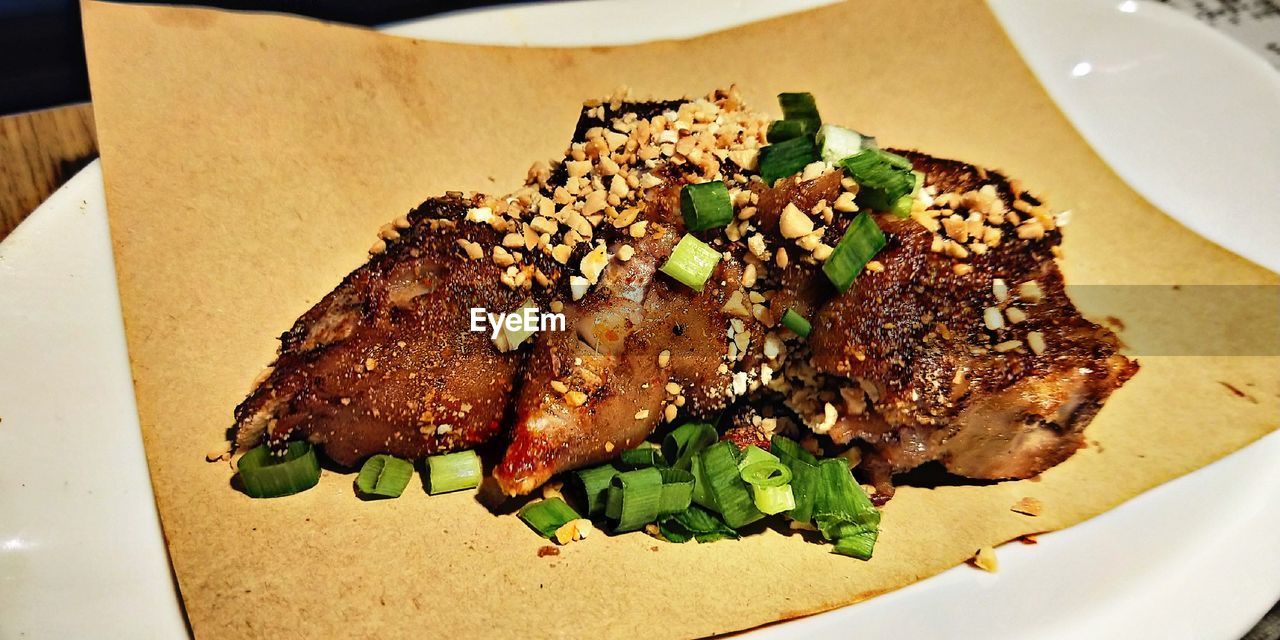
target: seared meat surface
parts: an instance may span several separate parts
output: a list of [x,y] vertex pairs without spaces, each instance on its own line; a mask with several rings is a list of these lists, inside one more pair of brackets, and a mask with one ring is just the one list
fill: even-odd
[[[1018,184],[970,165],[905,151],[926,184],[909,219],[871,212],[889,242],[844,294],[830,284],[820,268],[857,214],[857,185],[838,168],[818,161],[770,186],[757,177],[757,159],[770,119],[744,109],[734,91],[718,91],[705,99],[635,103],[618,98],[585,106],[563,162],[534,165],[524,188],[506,197],[455,194],[431,200],[383,230],[372,258],[284,333],[278,360],[236,412],[236,447],[307,438],[343,466],[378,453],[414,458],[498,441],[507,448],[493,475],[508,495],[528,493],[557,473],[609,460],[653,434],[664,423],[719,419],[729,441],[765,445],[775,432],[804,438],[806,430],[862,451],[860,472],[876,485],[880,501],[892,495],[892,475],[934,460],[961,476],[987,479],[1028,478],[1066,459],[1084,443],[1082,431],[1110,394],[1138,369],[1120,354],[1115,335],[1083,318],[1067,298],[1055,259],[1060,237],[1056,218]],[[724,180],[735,212],[728,226],[692,233],[722,255],[702,291],[697,292],[659,270],[687,231],[681,209],[682,186]],[[542,331],[521,344],[470,330],[470,308],[506,313],[529,303],[565,315],[566,331]],[[807,341],[780,325],[788,308],[813,322]]]
[[505,287],[499,280],[503,271],[491,261],[471,260],[456,242],[461,232],[480,241],[496,242],[497,232],[486,225],[465,221],[464,216],[479,200],[455,195],[426,202],[392,228],[398,239],[349,276],[283,334],[278,359],[252,393],[236,410],[236,447],[248,449],[264,439],[276,445],[300,436],[322,446],[330,458],[343,465],[354,465],[370,455],[382,452],[408,458],[476,446],[499,433],[520,365],[519,354],[498,352],[487,334],[470,332],[470,307],[484,307],[492,311],[509,311],[520,306],[530,293]]
[[[1062,237],[1054,228],[1018,232],[1039,202],[998,175],[965,164],[908,153],[916,167],[939,194],[973,194],[948,199],[955,213],[935,217],[981,218],[981,228],[1000,230],[998,246],[971,251],[977,229],[949,234],[940,221],[937,234],[920,223],[929,217],[918,211],[915,219],[879,218],[889,245],[876,256],[884,269],[862,274],[848,291],[827,303],[816,316],[811,341],[813,367],[846,390],[828,434],[839,443],[860,442],[868,448],[867,464],[881,492],[892,491],[888,476],[936,459],[955,475],[985,479],[1027,478],[1059,463],[1085,444],[1082,432],[1109,394],[1135,373],[1138,366],[1119,354],[1118,340],[1110,331],[1083,318],[1067,297],[1053,251]],[[968,255],[957,261],[957,251],[934,251],[938,238],[969,238]]]

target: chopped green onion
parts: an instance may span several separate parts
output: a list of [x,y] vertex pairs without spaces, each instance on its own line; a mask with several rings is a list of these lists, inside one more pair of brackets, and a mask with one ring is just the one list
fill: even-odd
[[823,460],[817,467],[817,489],[814,502],[814,521],[825,539],[836,542],[837,552],[865,559],[869,558],[877,535],[881,516],[858,484],[854,481],[845,461],[837,458]]
[[874,531],[861,532],[841,537],[835,541],[833,551],[838,554],[849,556],[868,561],[872,556],[878,533]]
[[613,478],[609,490],[609,503],[606,508],[606,515],[618,521],[614,528],[617,532],[623,532],[637,530],[656,520],[660,510],[663,487],[663,475],[658,469],[650,467],[621,473]]
[[774,463],[778,462],[779,458],[771,453],[755,445],[751,445],[742,451],[739,457],[738,467],[740,471],[753,464],[759,462],[770,462]]
[[810,322],[792,309],[787,309],[784,313],[781,319],[781,323],[787,328],[802,338],[807,338],[812,330]]
[[791,510],[789,516],[795,521],[808,524],[812,521],[814,500],[817,487],[817,459],[794,441],[782,436],[774,435],[771,441],[771,450],[792,472],[791,486],[795,505]]
[[867,213],[862,212],[850,224],[842,238],[823,265],[822,270],[840,292],[846,291],[863,268],[886,243],[884,235],[876,223]]
[[812,139],[808,137],[797,137],[760,148],[759,156],[759,170],[761,178],[767,186],[771,186],[779,179],[799,173],[807,165],[818,160],[818,151]]
[[848,157],[855,155],[865,148],[875,148],[875,140],[854,130],[830,124],[823,124],[816,133],[815,140],[820,149],[821,159],[834,164]]
[[545,538],[552,538],[557,530],[569,522],[580,518],[579,514],[558,497],[554,497],[527,504],[518,511],[518,516],[532,528]]
[[690,472],[695,477],[695,482],[692,494],[692,501],[695,503],[713,511],[717,509],[713,498],[708,489],[708,483],[703,481],[701,470],[702,465],[700,456],[695,454],[690,458]]
[[408,484],[414,473],[413,463],[399,458],[384,454],[380,454],[370,457],[363,465],[356,480],[356,486],[362,494],[395,498],[400,496]]
[[267,498],[287,496],[309,489],[318,483],[321,472],[318,460],[311,444],[304,441],[289,442],[284,458],[274,456],[267,445],[261,445],[249,451],[238,460],[237,468],[245,494],[255,498]]
[[914,197],[910,195],[900,197],[889,210],[891,214],[900,219],[910,217],[914,202]]
[[472,449],[453,453],[428,457],[426,461],[429,469],[429,491],[430,495],[477,487],[482,479],[482,466],[478,455]]
[[797,442],[784,436],[774,435],[771,439],[770,448],[770,452],[779,457],[779,460],[785,463],[790,459],[797,459],[809,465],[817,465],[817,459]]
[[666,467],[666,460],[662,455],[661,451],[656,447],[645,444],[635,449],[625,450],[619,455],[619,462],[625,469],[636,469],[648,467]]
[[865,149],[849,157],[844,158],[841,162],[849,176],[859,184],[859,190],[856,198],[859,205],[878,211],[891,211],[900,198],[911,193],[916,182],[910,161],[904,157],[876,149]]
[[795,120],[776,120],[770,124],[767,133],[767,141],[772,144],[800,137],[805,137],[813,133],[809,128],[811,123],[805,121]]
[[757,509],[767,515],[771,515],[794,509],[796,505],[792,487],[788,483],[778,486],[760,486],[752,485],[751,489],[754,503]]
[[699,475],[695,477],[697,484],[704,484],[707,496],[728,525],[736,529],[762,518],[763,514],[755,507],[747,486],[740,476],[737,466],[738,461],[737,446],[731,442],[720,442],[696,454],[700,461]]
[[724,226],[733,220],[734,212],[729,193],[723,181],[716,181],[686,185],[681,190],[681,210],[687,230],[698,231]]
[[611,520],[619,520],[621,512],[623,493],[619,490],[615,490],[611,479],[609,488],[606,493],[605,517]]
[[660,472],[662,476],[662,489],[659,506],[659,515],[665,515],[682,512],[690,506],[695,479],[689,471],[662,468]]
[[793,475],[791,485],[795,505],[791,510],[789,516],[795,521],[808,524],[812,523],[815,500],[817,489],[818,475],[816,466],[805,463],[797,459],[793,459],[787,465],[792,469]]
[[583,500],[586,505],[588,516],[595,517],[605,513],[608,495],[608,490],[614,476],[618,474],[619,470],[608,464],[594,468],[578,470],[573,476],[576,480],[576,486],[583,496]]
[[659,528],[663,537],[671,542],[680,543],[693,539],[700,543],[712,542],[722,539],[735,539],[739,537],[736,531],[724,523],[715,513],[697,505],[691,505],[685,511],[665,516],[659,520]]
[[907,195],[903,196],[896,201],[890,211],[896,217],[903,219],[910,217],[917,195],[923,183],[923,174],[917,171],[913,171],[914,185],[912,191]]
[[716,442],[720,436],[712,425],[705,423],[687,423],[667,434],[662,445],[662,450],[670,467],[676,469],[689,470],[691,466],[691,460],[696,453]]
[[697,291],[701,292],[705,283],[709,278],[722,258],[722,254],[690,234],[685,234],[677,244],[670,256],[660,269],[664,273]]
[[791,482],[793,475],[788,466],[776,460],[765,460],[752,463],[743,468],[740,473],[742,480],[755,487],[775,487],[785,485]]
[[778,99],[785,120],[792,121],[799,121],[805,123],[808,129],[808,135],[815,133],[821,124],[821,119],[813,94],[805,92],[785,92],[778,95]]

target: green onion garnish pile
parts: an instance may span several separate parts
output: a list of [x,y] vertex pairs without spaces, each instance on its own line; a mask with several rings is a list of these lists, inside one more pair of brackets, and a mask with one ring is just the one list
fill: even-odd
[[[589,518],[607,521],[615,533],[646,529],[671,542],[682,543],[691,539],[701,542],[740,537],[740,530],[771,516],[783,517],[818,531],[833,547],[833,552],[865,559],[870,557],[875,540],[880,516],[853,477],[844,458],[818,460],[792,440],[775,435],[768,451],[754,446],[741,450],[733,442],[719,441],[719,433],[709,424],[687,423],[668,433],[660,449],[647,444],[620,454],[618,462],[576,471],[570,479],[582,511]],[[521,517],[544,536],[579,516],[563,502],[545,507],[535,507],[552,501],[544,500],[521,510]],[[554,512],[556,517],[537,516],[543,510]]]

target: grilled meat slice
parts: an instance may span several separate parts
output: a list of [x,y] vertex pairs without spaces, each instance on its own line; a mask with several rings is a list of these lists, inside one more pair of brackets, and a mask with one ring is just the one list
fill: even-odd
[[319,445],[338,464],[353,465],[375,452],[409,458],[474,446],[499,433],[520,364],[519,354],[498,352],[488,334],[469,331],[470,307],[483,307],[494,312],[517,309],[531,293],[500,284],[502,270],[490,260],[471,260],[457,238],[466,237],[492,246],[500,236],[492,227],[463,219],[483,198],[455,195],[425,202],[396,225],[398,240],[351,274],[282,336],[280,352],[268,375],[236,410],[235,442],[238,448],[250,448],[265,438],[276,447],[290,437],[303,437]]
[[[1115,334],[1083,318],[1064,292],[1061,272],[1053,259],[1061,236],[1033,198],[999,175],[960,163],[908,152],[908,156],[941,196],[932,211],[917,210],[912,221],[878,217],[889,244],[876,256],[884,270],[863,272],[848,291],[825,304],[814,320],[811,365],[843,394],[828,433],[837,442],[861,441],[869,451],[868,464],[881,495],[892,490],[888,476],[936,459],[958,476],[987,479],[1027,478],[1059,463],[1085,444],[1082,431],[1109,395],[1135,373],[1138,365],[1121,355]],[[950,246],[969,238],[964,254]]]
[[[755,120],[756,131],[746,132],[726,124],[721,133],[737,131],[724,142],[724,161],[650,166],[648,192],[624,225],[599,225],[598,232],[608,243],[611,257],[630,245],[634,258],[612,261],[592,290],[580,301],[566,305],[567,324],[576,329],[575,334],[549,334],[539,338],[522,381],[510,446],[494,475],[507,494],[526,494],[556,473],[606,460],[644,440],[663,421],[677,415],[707,417],[723,410],[735,393],[735,364],[741,347],[726,337],[738,337],[744,347],[761,334],[741,282],[744,272],[745,242],[724,243],[717,230],[700,234],[723,251],[723,258],[701,292],[696,292],[657,271],[686,232],[679,191],[691,173],[748,185],[745,167],[730,159],[727,148],[759,146],[763,141],[763,119],[743,113],[732,94],[716,93],[717,108]],[[593,134],[624,117],[649,128],[649,120],[695,107],[688,101],[672,102],[625,102],[611,106],[603,117],[585,109],[571,147],[591,148]],[[567,175],[556,173],[551,178],[547,190],[555,193]],[[645,225],[645,233],[637,239],[631,231],[633,224]],[[746,393],[740,383],[736,392]]]
[[530,357],[517,402],[510,445],[494,474],[503,490],[512,495],[528,493],[556,473],[607,460],[643,441],[663,419],[667,407],[703,417],[724,409],[733,373],[723,366],[728,349],[724,334],[730,319],[722,309],[728,297],[726,291],[736,290],[742,267],[733,260],[723,260],[705,290],[700,294],[657,272],[681,236],[671,227],[656,226],[642,241],[634,242],[635,256],[626,262],[612,262],[599,283],[580,303],[566,307],[567,322],[575,331],[543,334]]

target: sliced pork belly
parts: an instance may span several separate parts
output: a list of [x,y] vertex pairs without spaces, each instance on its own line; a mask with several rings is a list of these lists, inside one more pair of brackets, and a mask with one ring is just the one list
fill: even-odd
[[494,312],[514,310],[534,293],[502,284],[503,269],[490,260],[471,259],[468,242],[491,247],[502,236],[489,225],[465,220],[468,211],[483,205],[485,198],[454,196],[428,201],[384,231],[374,256],[296,322],[281,338],[281,351],[265,378],[236,410],[235,442],[238,448],[251,448],[264,439],[275,445],[299,436],[322,446],[331,460],[350,466],[377,452],[408,458],[472,447],[499,433],[520,365],[519,354],[496,349],[488,334],[469,331],[470,307],[482,307]]
[[889,244],[875,258],[884,268],[861,274],[847,292],[830,300],[816,316],[810,342],[812,367],[840,392],[833,418],[818,427],[838,442],[861,442],[871,453],[863,459],[882,493],[892,490],[888,476],[936,459],[958,476],[987,479],[1027,478],[1059,463],[1085,444],[1082,431],[1109,395],[1136,372],[1137,365],[1120,354],[1115,334],[1083,318],[1066,295],[1055,255],[1061,234],[1039,201],[999,175],[960,163],[907,153],[939,197],[931,208],[917,208],[913,219],[878,218]]
[[586,297],[565,309],[567,321],[574,331],[542,335],[530,357],[518,397],[510,442],[503,461],[493,472],[503,490],[512,495],[529,492],[557,473],[607,460],[645,440],[660,422],[680,415],[709,416],[725,408],[733,374],[723,365],[729,352],[725,332],[731,318],[722,310],[730,291],[736,290],[742,267],[733,260],[722,260],[705,291],[698,293],[658,272],[680,237],[676,227],[654,224],[646,238],[628,243],[636,252],[626,263],[616,260],[616,253],[627,244],[620,241],[611,248],[615,258]]

